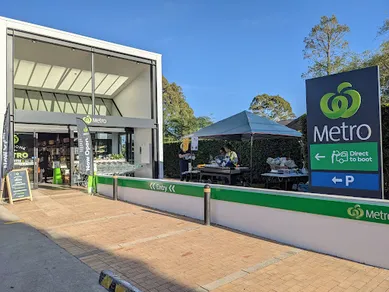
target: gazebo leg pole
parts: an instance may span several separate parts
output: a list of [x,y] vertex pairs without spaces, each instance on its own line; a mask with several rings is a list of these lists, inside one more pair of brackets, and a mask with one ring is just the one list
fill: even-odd
[[253,168],[252,170],[253,166],[253,135],[251,135],[250,146],[250,186],[252,185],[253,177]]

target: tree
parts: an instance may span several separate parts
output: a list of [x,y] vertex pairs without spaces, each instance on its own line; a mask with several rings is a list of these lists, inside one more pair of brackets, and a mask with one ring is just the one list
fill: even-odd
[[180,138],[212,123],[211,119],[208,117],[195,117],[194,112],[187,102],[181,87],[175,83],[169,83],[167,79],[163,76],[163,110],[164,132],[164,142],[178,141]]
[[383,25],[381,26],[379,30],[378,35],[383,35],[387,33],[388,31],[389,33],[389,19],[388,19],[386,20],[385,20]]
[[[367,51],[361,54],[353,54],[348,64],[343,71],[348,71],[373,66],[379,66],[380,70],[381,99],[383,103],[389,103],[389,41],[384,41],[380,46],[379,50],[374,53]],[[389,20],[386,20],[383,25],[378,32],[378,37],[386,33],[384,32],[389,32]]]
[[308,59],[310,63],[308,70],[302,77],[318,77],[332,74],[340,72],[344,66],[347,60],[347,55],[348,43],[345,39],[346,34],[350,31],[349,26],[339,24],[335,15],[330,16],[332,17],[322,16],[319,24],[314,26],[308,36],[304,39],[305,47],[303,51],[304,55],[304,59]]
[[196,118],[196,127],[199,129],[205,128],[206,127],[212,124],[213,124],[213,122],[211,118],[212,117],[205,116],[201,116]]
[[292,110],[290,103],[280,96],[276,95],[261,94],[254,97],[252,101],[249,109],[254,112],[254,113],[272,120],[277,121],[295,118],[296,117]]

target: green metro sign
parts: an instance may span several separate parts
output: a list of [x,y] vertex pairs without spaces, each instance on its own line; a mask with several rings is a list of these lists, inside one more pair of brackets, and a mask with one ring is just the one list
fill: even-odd
[[311,192],[371,198],[382,198],[383,192],[381,159],[382,155],[381,146],[381,125],[380,106],[379,71],[377,66],[363,69],[306,80],[307,106],[307,135],[309,154],[309,188]]

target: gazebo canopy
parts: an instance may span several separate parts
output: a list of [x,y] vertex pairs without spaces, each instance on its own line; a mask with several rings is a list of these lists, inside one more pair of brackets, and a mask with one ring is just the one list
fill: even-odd
[[303,135],[299,132],[278,123],[257,115],[248,111],[242,111],[242,112],[222,120],[191,134],[190,136],[196,136],[200,138],[205,138],[229,140],[239,140],[267,138],[280,138],[291,137],[298,138]]

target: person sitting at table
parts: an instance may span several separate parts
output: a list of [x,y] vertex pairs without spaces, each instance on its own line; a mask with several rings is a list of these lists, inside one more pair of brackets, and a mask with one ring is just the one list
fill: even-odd
[[224,157],[226,156],[226,151],[223,146],[219,151],[220,154],[218,155]]
[[232,148],[231,144],[226,144],[224,147],[224,148],[226,152],[225,158],[226,162],[226,167],[236,167],[238,163],[238,156],[236,152],[232,150]]
[[189,161],[190,153],[189,148],[190,150],[190,144],[186,151],[183,150],[183,143],[181,143],[180,148],[179,155],[178,153],[179,158],[180,174],[180,180],[183,181],[185,181],[183,180],[189,181],[190,176],[188,175],[189,165]]

